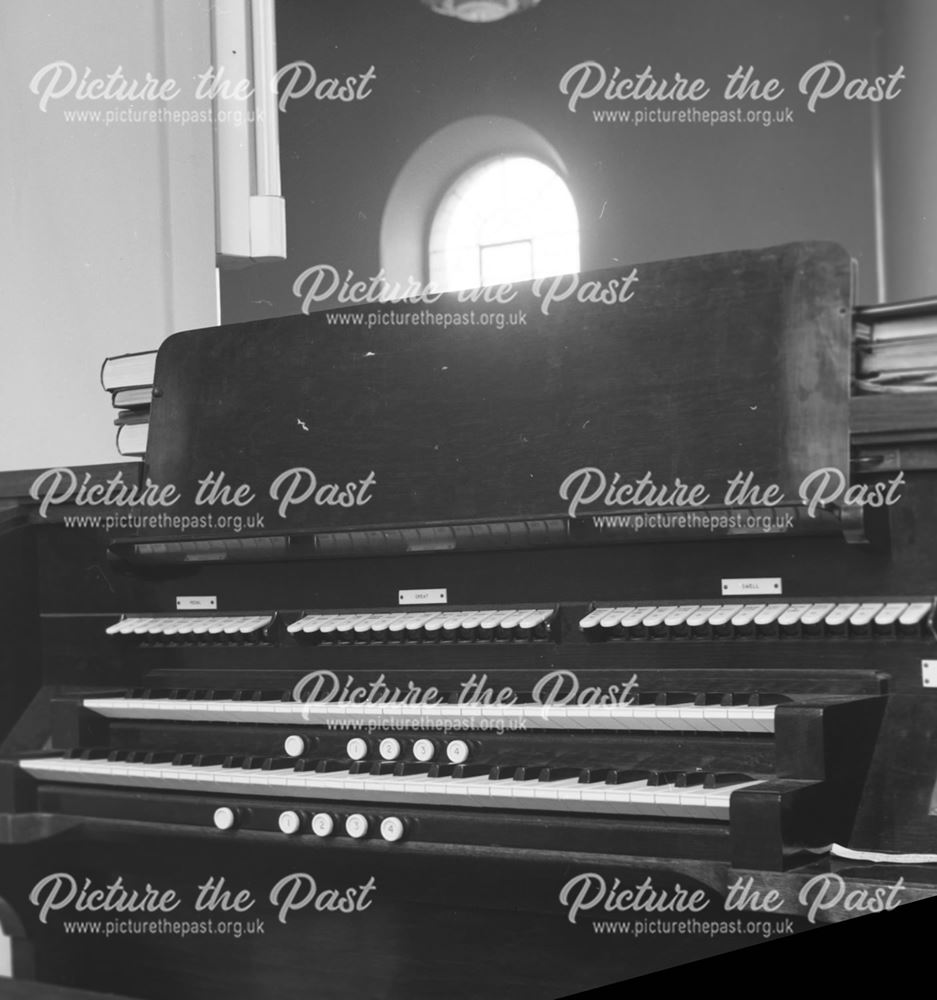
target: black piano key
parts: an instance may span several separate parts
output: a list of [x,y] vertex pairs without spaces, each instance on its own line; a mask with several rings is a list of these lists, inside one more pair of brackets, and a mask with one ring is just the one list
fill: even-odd
[[722,772],[714,773],[712,772],[707,774],[704,783],[704,788],[717,788],[741,783],[754,780],[750,775],[742,773],[732,772]]
[[146,753],[143,762],[145,764],[156,764],[169,763],[175,758],[175,751],[150,751]]
[[295,765],[296,759],[292,757],[267,757],[261,765],[261,769],[266,771],[275,770],[294,769]]
[[405,776],[421,774],[428,774],[431,764],[427,763],[401,761],[395,763],[394,769],[393,773],[397,776],[405,777]]
[[396,774],[397,761],[378,761],[371,764],[370,774],[374,776],[383,776]]
[[677,787],[685,788],[703,785],[709,774],[701,770],[687,771],[678,775],[675,783]]
[[466,763],[455,765],[453,770],[452,777],[457,779],[461,779],[481,776],[489,773],[490,769],[489,765],[477,763],[473,764]]
[[242,769],[249,770],[261,769],[268,758],[263,755],[246,755],[241,765]]
[[570,779],[579,777],[581,772],[581,768],[571,767],[544,767],[539,771],[538,780],[541,782],[550,782]]
[[665,770],[661,771],[653,770],[649,774],[647,780],[649,786],[653,786],[673,785],[680,776],[682,772]]
[[434,763],[429,766],[428,778],[447,778],[452,776],[457,765],[438,763]]
[[198,753],[190,764],[194,767],[215,766],[219,766],[224,764],[227,754],[219,753]]
[[245,755],[228,755],[223,762],[222,766],[227,769],[236,768],[242,768],[245,760]]
[[132,751],[125,749],[114,749],[108,754],[107,761],[119,762],[123,762],[127,761],[132,752]]
[[81,760],[106,760],[111,750],[111,747],[92,747],[82,749],[78,755]]
[[83,752],[83,748],[78,747],[76,748],[70,748],[64,751],[62,755],[64,759],[80,759]]
[[513,780],[518,781],[523,781],[538,780],[543,765],[521,765],[514,768]]
[[348,767],[348,772],[353,775],[359,775],[370,774],[372,765],[374,762],[366,760],[360,761],[352,761]]
[[[293,758],[293,767],[296,772],[316,772],[325,769],[319,766],[328,763],[327,761],[301,758]],[[345,765],[342,765],[339,769],[345,770]]]
[[605,782],[610,771],[606,768],[582,768],[579,773],[579,782],[585,784]]
[[[298,770],[314,770],[319,773],[327,773],[348,770],[348,765],[346,761],[323,759],[318,761],[298,762],[296,768]],[[309,767],[299,767],[300,763],[314,765]]]
[[606,772],[605,783],[612,785],[624,784],[636,781],[649,781],[652,774],[657,773],[647,769],[611,769]]
[[[258,690],[253,692],[250,700],[254,701],[271,702],[280,702],[284,700],[284,693],[282,690],[268,690]],[[292,698],[287,698],[286,700],[292,700]]]
[[126,758],[126,763],[136,764],[143,763],[146,757],[147,751],[140,749],[129,751]]
[[171,763],[174,766],[192,766],[197,756],[200,756],[193,752],[182,752],[176,754]]
[[698,696],[699,692],[676,691],[678,692],[665,692],[659,696],[658,705],[669,706],[685,704],[695,704]]
[[792,699],[787,695],[759,692],[753,692],[749,697],[747,704],[752,707],[778,705],[791,703]]
[[493,765],[489,771],[489,779],[496,781],[509,779],[513,781],[516,765]]
[[[734,696],[716,692],[704,692],[697,695],[693,703],[698,706],[719,705],[731,705],[736,703],[731,700]],[[725,700],[728,697],[729,701]]]

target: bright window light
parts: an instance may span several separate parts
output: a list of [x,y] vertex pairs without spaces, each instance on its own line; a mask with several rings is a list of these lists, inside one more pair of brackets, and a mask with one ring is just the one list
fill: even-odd
[[530,157],[504,156],[484,161],[464,173],[444,195],[432,222],[429,244],[430,281],[437,290],[453,290],[517,282],[556,274],[575,273],[579,271],[579,240],[578,217],[573,199],[563,179],[553,169]]

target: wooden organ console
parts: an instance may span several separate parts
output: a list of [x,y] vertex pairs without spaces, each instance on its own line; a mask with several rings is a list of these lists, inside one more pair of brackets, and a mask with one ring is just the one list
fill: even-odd
[[[411,303],[353,308],[361,324],[330,325],[322,314],[174,335],[160,350],[146,468],[93,469],[87,483],[174,485],[179,501],[161,508],[107,506],[110,526],[77,527],[66,519],[99,510],[38,496],[7,513],[2,571],[18,592],[3,613],[40,633],[34,647],[6,650],[17,710],[0,760],[0,888],[22,975],[140,998],[291,995],[315,982],[316,997],[552,997],[757,942],[760,930],[682,937],[679,960],[666,938],[597,934],[593,921],[634,916],[592,899],[571,912],[572,885],[640,886],[670,899],[701,890],[720,920],[766,915],[723,908],[733,882],[777,893],[793,930],[811,926],[800,892],[813,877],[832,874],[871,895],[903,878],[900,903],[933,894],[937,879],[920,855],[937,851],[935,807],[937,696],[925,687],[937,655],[934,629],[937,480],[927,469],[904,471],[896,503],[874,503],[894,481],[894,455],[873,446],[850,471],[851,264],[846,253],[822,243],[641,265],[635,297],[618,305],[563,300],[544,311],[544,287],[526,287],[517,301],[528,323],[515,329],[382,327],[380,313],[414,311]],[[65,924],[96,913],[56,902],[43,913],[37,883],[58,872],[90,887],[175,889],[182,921],[266,919],[264,933],[135,933],[117,928],[89,935]],[[697,505],[616,505],[614,490],[641,481],[704,485],[710,499]],[[851,501],[808,505],[800,488],[822,468],[842,470]],[[297,872],[316,880],[302,907],[278,911]],[[218,906],[192,910],[209,878]],[[774,484],[786,499],[767,505],[755,486]],[[849,856],[850,851],[900,855],[900,864]],[[252,910],[233,906],[238,890],[253,893]],[[843,905],[828,906],[819,919],[851,916]],[[431,308],[467,309],[451,295]],[[718,502],[738,474],[735,502]]]

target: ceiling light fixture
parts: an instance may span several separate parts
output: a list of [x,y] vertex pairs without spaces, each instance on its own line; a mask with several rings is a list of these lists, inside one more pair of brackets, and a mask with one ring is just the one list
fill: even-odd
[[541,0],[423,0],[424,4],[437,13],[458,18],[465,21],[480,23],[492,22],[536,6]]

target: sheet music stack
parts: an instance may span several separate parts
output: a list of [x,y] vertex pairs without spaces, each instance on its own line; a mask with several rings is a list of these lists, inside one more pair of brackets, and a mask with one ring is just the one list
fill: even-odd
[[916,393],[937,391],[937,299],[927,299],[885,306],[874,306],[857,310],[855,388],[858,393]]

